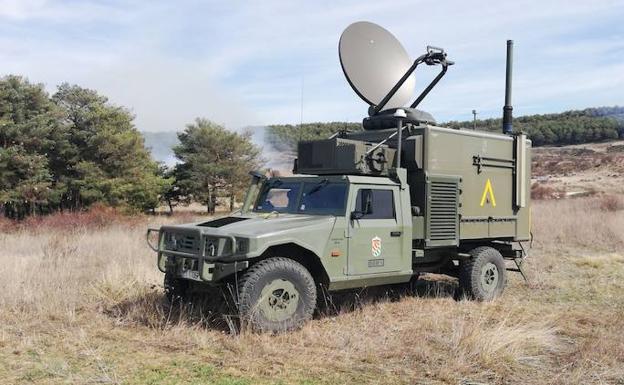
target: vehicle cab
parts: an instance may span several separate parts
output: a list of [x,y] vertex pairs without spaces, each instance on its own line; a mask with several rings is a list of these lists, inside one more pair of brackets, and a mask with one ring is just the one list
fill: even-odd
[[251,211],[252,214],[330,216],[334,219],[332,229],[327,238],[319,238],[311,241],[317,244],[325,244],[324,250],[318,254],[333,282],[332,287],[348,287],[347,282],[358,276],[401,271],[411,274],[411,227],[412,219],[409,209],[409,188],[388,177],[346,176],[315,176],[276,178],[266,180],[263,185]]
[[292,177],[258,178],[253,182],[241,212],[228,217],[191,224],[162,226],[159,230],[158,265],[161,270],[180,278],[203,282],[216,283],[227,276],[244,269],[255,259],[262,258],[276,248],[296,247],[305,250],[321,264],[331,288],[344,288],[357,285],[353,278],[372,274],[405,271],[411,275],[410,264],[411,217],[409,213],[409,191],[402,191],[399,183],[389,178],[356,176],[296,176]]

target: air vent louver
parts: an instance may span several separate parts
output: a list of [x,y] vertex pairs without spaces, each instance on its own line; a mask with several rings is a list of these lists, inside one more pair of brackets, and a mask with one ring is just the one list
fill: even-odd
[[427,209],[428,223],[428,246],[438,246],[457,245],[459,236],[458,232],[459,226],[458,215],[459,193],[459,178],[455,177],[441,176],[430,177],[428,185],[428,205]]

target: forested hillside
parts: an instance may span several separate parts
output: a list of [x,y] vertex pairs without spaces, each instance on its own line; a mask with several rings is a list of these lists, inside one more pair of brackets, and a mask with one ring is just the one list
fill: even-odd
[[265,135],[265,141],[269,143],[277,149],[288,150],[296,149],[296,145],[299,140],[310,140],[322,138],[326,138],[339,131],[344,130],[352,131],[361,129],[361,123],[345,122],[334,122],[324,123],[319,122],[315,123],[305,123],[302,125],[274,125],[268,126]]
[[[520,116],[514,119],[514,130],[526,132],[533,141],[534,146],[549,145],[562,145],[595,142],[620,138],[624,138],[624,107],[610,107],[589,108],[582,110],[576,110],[553,114]],[[501,119],[495,119],[477,120],[477,129],[492,131],[500,131],[502,124]],[[456,122],[452,121],[445,125],[455,128],[464,127],[472,127],[473,121]]]
[[[601,141],[620,138],[624,138],[624,107],[608,107],[590,108],[553,114],[520,116],[514,119],[514,129],[526,132],[533,141],[535,146],[548,145],[562,145]],[[355,130],[361,129],[359,123],[330,122],[332,123],[308,123],[301,126],[285,125],[271,125],[267,131],[267,141],[275,145],[293,149],[299,139],[308,139],[325,138],[342,129]],[[502,126],[501,119],[487,119],[485,120],[477,120],[477,130],[500,131]],[[452,121],[441,125],[455,128],[464,127],[472,128],[473,121],[456,122]]]

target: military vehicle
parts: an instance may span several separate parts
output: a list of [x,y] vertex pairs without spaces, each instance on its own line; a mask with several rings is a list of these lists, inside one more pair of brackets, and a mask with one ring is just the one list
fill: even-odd
[[[458,278],[462,296],[479,300],[490,300],[500,295],[506,284],[508,270],[519,271],[525,254],[522,242],[530,240],[530,142],[524,134],[512,132],[511,83],[512,41],[507,46],[507,75],[503,133],[498,134],[467,129],[453,129],[437,126],[431,114],[415,109],[452,65],[443,49],[431,47],[412,63],[399,42],[386,30],[372,23],[360,22],[351,25],[342,34],[339,47],[342,68],[351,86],[370,106],[361,131],[337,133],[329,139],[299,142],[293,177],[266,177],[256,171],[239,213],[199,223],[161,226],[158,231],[158,244],[152,246],[157,253],[158,268],[165,274],[164,285],[167,296],[172,300],[209,287],[228,284],[235,288],[236,304],[243,320],[256,329],[275,332],[296,329],[312,317],[321,290],[331,291],[408,282],[422,272],[442,273]],[[413,71],[421,64],[441,67],[440,72],[408,108],[404,106],[414,93]]]

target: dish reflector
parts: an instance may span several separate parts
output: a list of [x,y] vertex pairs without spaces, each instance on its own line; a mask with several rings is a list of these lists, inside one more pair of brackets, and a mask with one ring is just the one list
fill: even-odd
[[[354,23],[347,27],[342,34],[339,43],[339,57],[344,74],[352,87],[359,96],[370,105],[378,105],[410,67],[412,62],[402,45],[389,31],[374,23],[361,21]],[[412,74],[384,107],[384,109],[403,107],[413,95],[415,86],[415,79]]]

